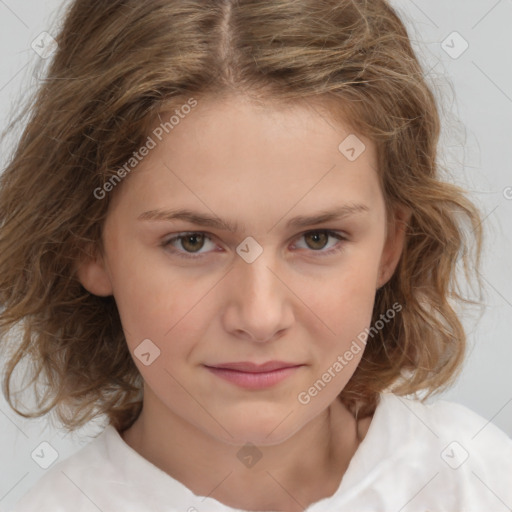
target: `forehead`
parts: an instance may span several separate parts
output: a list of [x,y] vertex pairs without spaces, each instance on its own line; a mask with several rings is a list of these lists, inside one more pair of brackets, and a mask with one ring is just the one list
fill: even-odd
[[198,100],[195,108],[162,112],[150,128],[148,135],[154,142],[154,147],[130,175],[119,191],[119,200],[128,199],[133,207],[149,209],[179,206],[185,208],[206,207],[215,212],[220,212],[226,207],[239,209],[235,213],[241,215],[244,209],[250,215],[275,215],[300,204],[301,208],[311,209],[323,204],[375,203],[380,193],[376,164],[375,148],[371,141],[353,132],[348,124],[339,121],[335,123],[320,105],[280,105],[275,103],[257,104],[242,97],[235,96],[224,100]]

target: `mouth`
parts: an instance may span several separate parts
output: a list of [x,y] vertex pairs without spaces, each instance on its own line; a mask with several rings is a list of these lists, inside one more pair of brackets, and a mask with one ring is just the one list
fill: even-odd
[[301,364],[295,363],[290,363],[279,361],[269,361],[261,364],[257,364],[252,362],[244,362],[222,363],[208,366],[208,367],[251,373],[264,373],[292,367],[301,366]]
[[295,373],[304,365],[295,363],[289,363],[278,361],[270,361],[262,364],[258,364],[250,362],[223,363],[214,365],[204,365],[211,373],[240,387],[247,389],[264,389],[275,385],[281,382]]

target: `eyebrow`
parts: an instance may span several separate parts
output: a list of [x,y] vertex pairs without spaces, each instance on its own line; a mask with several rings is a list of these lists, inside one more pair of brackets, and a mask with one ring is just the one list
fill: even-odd
[[[138,220],[143,221],[165,221],[182,220],[199,226],[208,227],[233,233],[239,232],[245,227],[237,222],[222,219],[213,215],[197,212],[187,209],[161,210],[159,209],[144,212],[138,216]],[[328,222],[337,221],[352,215],[368,212],[370,211],[369,207],[363,204],[349,204],[330,210],[324,210],[312,215],[306,216],[297,216],[287,220],[286,227],[298,229]]]

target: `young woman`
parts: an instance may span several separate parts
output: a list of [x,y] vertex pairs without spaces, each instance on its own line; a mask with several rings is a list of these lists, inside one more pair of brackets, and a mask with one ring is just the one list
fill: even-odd
[[[477,268],[481,242],[480,215],[461,189],[440,180],[436,153],[440,127],[436,103],[400,18],[385,0],[282,0],[274,2],[255,0],[114,0],[107,2],[76,0],[69,5],[48,76],[30,109],[30,119],[0,183],[0,330],[7,359],[3,392],[19,413],[31,418],[54,410],[63,427],[72,430],[99,416],[105,418],[105,430],[76,454],[56,464],[18,504],[17,511],[351,511],[499,511],[512,506],[512,439],[467,408],[447,401],[425,404],[424,399],[452,383],[464,360],[465,334],[455,306],[465,300],[457,291],[456,263],[462,261],[469,279]],[[42,383],[36,412],[21,407],[11,382],[22,362],[29,361],[34,383]],[[467,243],[465,229],[475,238]]]

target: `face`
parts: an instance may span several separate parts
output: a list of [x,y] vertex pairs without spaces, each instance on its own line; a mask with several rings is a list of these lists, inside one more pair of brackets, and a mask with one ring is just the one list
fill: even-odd
[[86,289],[98,295],[114,295],[129,349],[145,382],[144,408],[150,407],[155,418],[179,420],[227,443],[267,445],[283,441],[327,410],[353,374],[363,354],[364,343],[353,344],[370,324],[376,289],[389,279],[400,256],[402,237],[399,227],[386,230],[385,204],[377,176],[375,146],[360,136],[367,149],[354,145],[354,135],[348,127],[331,122],[319,109],[260,107],[238,96],[227,101],[200,101],[193,111],[159,139],[153,136],[156,146],[116,189],[103,232],[104,254],[82,265],[79,276]]

